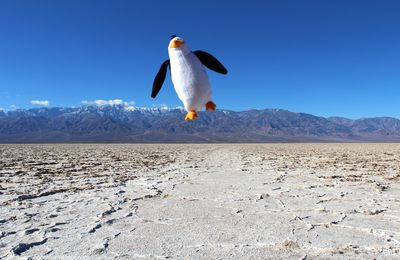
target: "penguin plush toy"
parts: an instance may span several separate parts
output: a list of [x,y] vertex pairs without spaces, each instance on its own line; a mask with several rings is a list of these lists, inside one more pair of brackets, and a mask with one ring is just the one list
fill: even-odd
[[206,110],[216,111],[216,106],[212,99],[211,86],[206,72],[204,66],[216,72],[223,74],[227,74],[226,68],[214,57],[210,54],[206,52],[198,50],[192,52],[188,47],[183,39],[174,35],[171,38],[168,49],[169,57],[161,66],[154,80],[151,97],[155,98],[159,92],[165,79],[168,67],[170,68],[172,81],[176,92],[178,96],[183,103],[184,107],[188,113],[185,118],[185,120],[195,120],[198,116],[197,112],[198,112],[205,106]]

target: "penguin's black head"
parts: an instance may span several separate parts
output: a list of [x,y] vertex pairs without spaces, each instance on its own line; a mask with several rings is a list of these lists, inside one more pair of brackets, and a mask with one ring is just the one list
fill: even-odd
[[170,39],[172,40],[173,39],[178,36],[176,35],[172,35]]

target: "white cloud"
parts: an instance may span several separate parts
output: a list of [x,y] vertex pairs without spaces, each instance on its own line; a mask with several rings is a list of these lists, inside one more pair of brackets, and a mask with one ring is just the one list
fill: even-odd
[[182,106],[178,106],[176,107],[175,108],[175,109],[184,110],[186,109]]
[[135,105],[135,102],[133,101],[124,101],[121,99],[115,99],[113,100],[97,100],[89,101],[85,100],[81,101],[82,104],[87,105],[95,105],[100,106],[111,105],[118,105],[131,106]]
[[166,104],[153,104],[151,105],[152,109],[157,109],[166,110],[175,109],[184,110],[186,109],[182,106],[171,107]]
[[152,104],[152,107],[162,109],[169,109],[169,106],[166,104]]
[[35,105],[48,106],[50,102],[47,100],[33,100],[32,99],[31,104]]

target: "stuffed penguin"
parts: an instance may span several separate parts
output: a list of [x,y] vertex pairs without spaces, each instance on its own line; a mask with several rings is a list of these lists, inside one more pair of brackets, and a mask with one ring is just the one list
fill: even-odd
[[170,67],[172,81],[176,92],[179,98],[183,103],[185,110],[188,112],[184,120],[195,120],[198,116],[197,112],[199,111],[205,106],[206,110],[216,111],[216,106],[212,99],[211,86],[206,72],[204,66],[216,72],[223,74],[227,74],[226,68],[214,57],[210,54],[206,52],[198,50],[193,52],[189,49],[185,42],[182,38],[173,35],[171,38],[168,49],[169,57],[161,66],[154,80],[151,97],[155,98],[159,92],[162,86],[166,76],[167,68]]

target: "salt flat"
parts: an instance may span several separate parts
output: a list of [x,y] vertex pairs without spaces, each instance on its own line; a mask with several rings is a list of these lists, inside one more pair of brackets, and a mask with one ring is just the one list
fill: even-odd
[[266,258],[315,259],[360,258],[397,259],[400,255],[400,144],[269,144],[201,145],[100,145],[0,145],[0,258],[28,257],[45,259],[66,258],[108,259],[113,258],[180,258],[205,259],[209,258],[256,259]]

